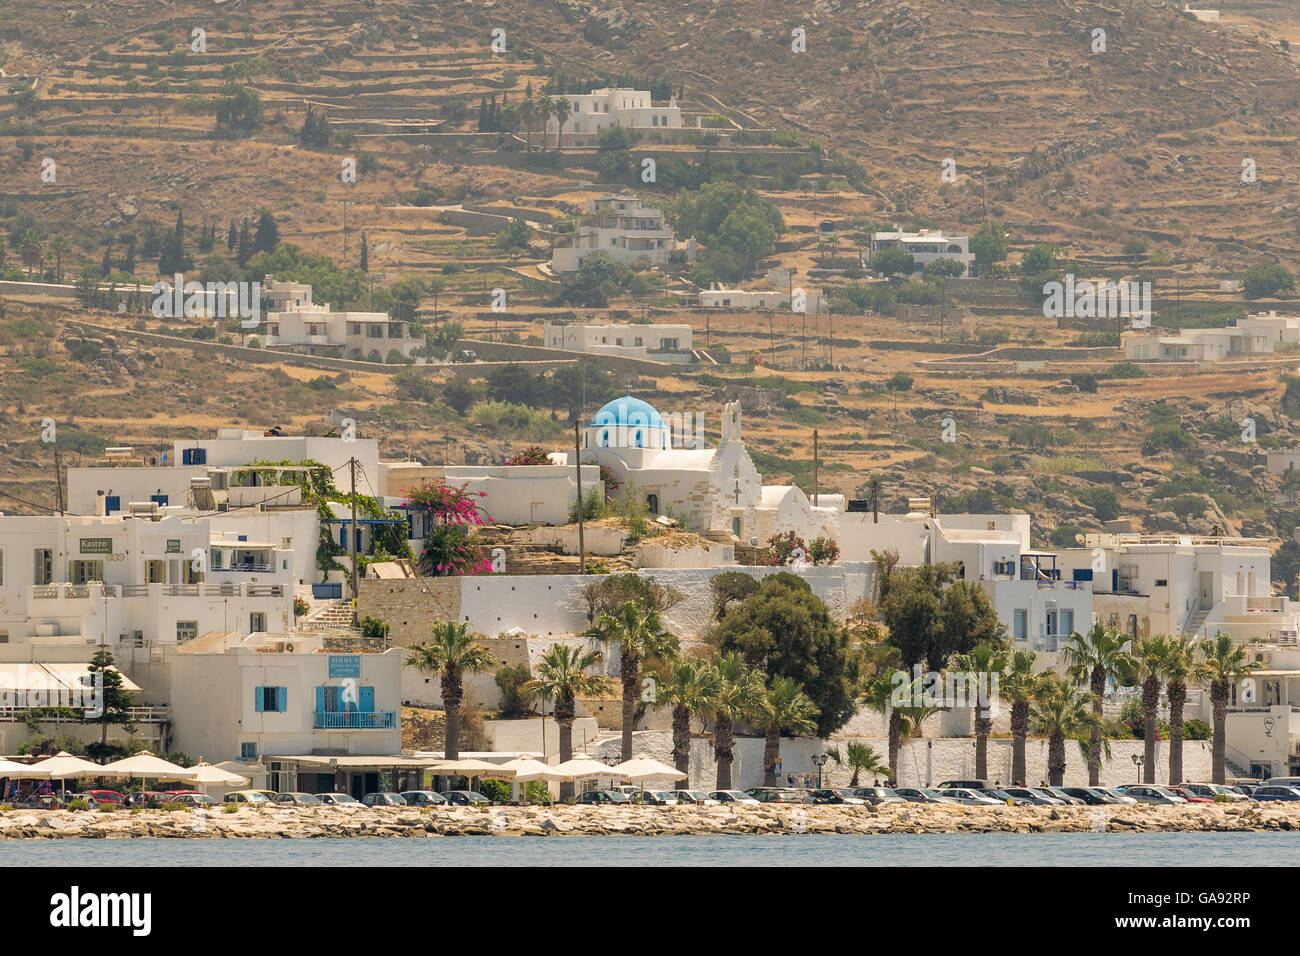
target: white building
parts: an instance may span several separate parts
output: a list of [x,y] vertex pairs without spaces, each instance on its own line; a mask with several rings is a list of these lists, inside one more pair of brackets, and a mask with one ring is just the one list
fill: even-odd
[[[618,88],[604,88],[585,94],[569,94],[552,99],[566,99],[571,107],[571,115],[565,120],[563,134],[596,134],[605,129],[616,126],[632,129],[681,129],[681,111],[674,96],[666,105],[652,103],[650,92]],[[549,118],[545,129],[548,135],[554,136],[559,126],[557,118]]]
[[1170,334],[1147,331],[1126,331],[1121,335],[1126,361],[1210,362],[1270,354],[1274,351],[1274,343],[1282,332],[1271,322],[1242,320],[1237,327],[1212,329],[1189,329]]
[[1268,540],[1167,534],[1088,534],[1083,548],[1063,550],[1060,563],[1069,580],[1091,582],[1097,619],[1137,638],[1158,634],[1199,638],[1223,631],[1240,640],[1294,642],[1299,627],[1297,607],[1285,597],[1272,596],[1270,576],[1271,551]]
[[264,319],[264,326],[253,329],[244,335],[244,345],[256,343],[265,348],[374,361],[407,360],[413,351],[425,344],[424,338],[411,335],[408,323],[393,319],[386,313],[364,312],[331,312],[328,304],[313,303],[311,286],[298,283],[276,282],[268,275],[262,288],[271,302]]
[[401,751],[400,715],[402,650],[394,647],[380,653],[335,653],[327,651],[324,638],[292,634],[259,633],[246,636],[214,634],[166,655],[176,748],[212,761],[320,754],[395,754]]
[[975,257],[969,251],[969,239],[967,235],[944,234],[942,230],[922,230],[913,234],[897,228],[893,231],[872,233],[870,248],[872,254],[886,248],[898,248],[914,256],[915,272],[919,273],[930,263],[940,259],[952,259],[962,264],[965,275],[969,275]]
[[[545,347],[587,353],[600,353],[646,359],[669,360],[679,357],[690,359],[693,331],[691,325],[647,324],[586,324],[545,322],[543,330]],[[663,353],[683,353],[679,356],[668,356]]]
[[[570,245],[556,247],[552,253],[551,269],[558,273],[574,272],[579,270],[587,256],[596,251],[606,252],[616,261],[626,265],[650,268],[666,265],[672,252],[678,249],[679,245],[661,210],[642,205],[634,194],[621,193],[602,196],[587,201],[587,213]],[[695,257],[695,240],[679,244],[686,252],[688,260]]]
[[159,512],[135,517],[0,516],[0,643],[61,644],[101,644],[141,647],[181,643],[213,629],[248,634],[269,628],[286,629],[293,623],[291,555],[275,543],[215,531],[208,520],[163,515]]
[[748,310],[768,309],[783,310],[791,308],[792,293],[802,293],[803,308],[794,310],[814,314],[825,311],[824,299],[818,291],[799,289],[729,289],[722,286],[715,286],[698,294],[698,305],[703,308],[724,308]]

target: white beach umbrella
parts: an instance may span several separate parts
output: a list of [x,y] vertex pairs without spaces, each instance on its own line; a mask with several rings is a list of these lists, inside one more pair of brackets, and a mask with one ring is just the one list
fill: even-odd
[[250,778],[230,772],[206,762],[201,762],[190,769],[194,775],[188,782],[199,787],[205,794],[207,785],[216,785],[230,787],[241,787],[246,785],[250,782]]
[[19,779],[50,779],[48,773],[38,769],[34,765],[21,763],[0,758],[0,778]]
[[554,781],[559,781],[563,779],[563,775],[557,773],[554,767],[532,758],[520,757],[502,764],[501,769],[513,771],[513,779],[517,782],[525,782],[541,780]]
[[103,766],[69,754],[64,750],[53,756],[29,766],[31,770],[40,770],[39,779],[69,779],[105,776]]
[[555,779],[566,781],[573,781],[585,779],[616,776],[613,767],[585,755],[581,755],[570,760],[559,764],[550,769],[559,776]]
[[174,780],[186,782],[192,782],[195,776],[194,771],[163,759],[147,751],[140,751],[134,755],[102,766],[98,768],[101,775],[106,776],[139,779]]
[[675,781],[685,779],[689,776],[672,766],[641,755],[610,768],[611,775],[630,782],[643,784],[657,780]]
[[426,768],[441,776],[494,777],[513,779],[515,774],[513,770],[507,769],[504,764],[496,764],[471,758],[466,759],[433,761]]

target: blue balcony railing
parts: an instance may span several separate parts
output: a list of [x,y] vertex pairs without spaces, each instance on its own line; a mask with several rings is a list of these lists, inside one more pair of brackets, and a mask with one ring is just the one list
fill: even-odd
[[395,711],[378,711],[366,712],[360,711],[328,712],[316,711],[314,715],[314,729],[394,729],[397,725],[397,715]]

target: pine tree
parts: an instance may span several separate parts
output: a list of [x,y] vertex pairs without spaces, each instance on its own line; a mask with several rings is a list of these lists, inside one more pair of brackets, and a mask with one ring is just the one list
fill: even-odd
[[254,237],[253,252],[273,252],[278,242],[278,229],[273,215],[268,211],[263,210],[260,214]]
[[368,244],[366,234],[363,230],[361,238],[360,264],[360,268],[363,273],[369,272],[368,265]]
[[242,221],[237,247],[236,260],[241,269],[252,255],[253,250],[248,221],[246,219]]
[[233,218],[230,223],[227,238],[227,245],[230,252],[234,251],[236,247],[238,239],[238,234],[236,225]]

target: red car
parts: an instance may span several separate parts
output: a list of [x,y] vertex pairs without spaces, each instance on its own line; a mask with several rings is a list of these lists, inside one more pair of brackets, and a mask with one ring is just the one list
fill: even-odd
[[87,800],[93,808],[103,805],[109,805],[120,807],[127,805],[127,798],[122,794],[116,791],[106,790],[93,790],[80,795]]
[[1214,803],[1215,801],[1211,798],[1196,794],[1184,788],[1170,786],[1162,788],[1186,799],[1189,803]]

